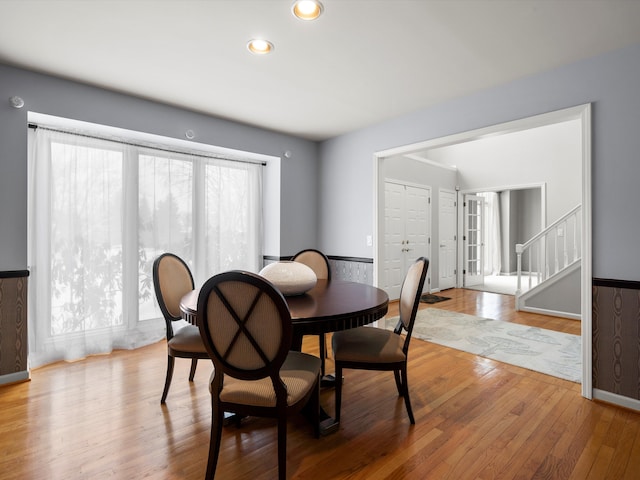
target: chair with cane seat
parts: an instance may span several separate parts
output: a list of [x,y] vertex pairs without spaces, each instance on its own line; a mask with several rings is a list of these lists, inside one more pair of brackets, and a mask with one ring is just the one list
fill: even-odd
[[[407,373],[407,359],[410,340],[430,260],[420,256],[411,266],[406,275],[401,288],[399,303],[399,320],[393,331],[372,327],[361,327],[337,332],[333,334],[332,342],[335,365],[335,417],[338,422],[340,418],[343,376],[343,369],[359,369],[393,371],[398,394],[403,397],[411,424],[415,423],[409,396]],[[403,331],[407,334],[402,335]]]
[[[321,279],[331,280],[331,270],[329,260],[325,254],[315,249],[306,249],[299,252],[291,258],[293,261],[305,264],[313,270],[316,275],[316,278]],[[325,374],[325,359],[327,356],[326,341],[325,334],[322,333],[317,335],[319,336],[319,355],[322,362],[321,370],[323,377]]]
[[266,279],[250,272],[230,271],[213,276],[202,287],[198,298],[197,321],[205,346],[214,364],[210,385],[212,408],[212,423],[206,479],[214,479],[220,448],[224,412],[236,413],[242,416],[276,417],[278,433],[278,463],[279,479],[286,479],[286,451],[287,417],[303,408],[311,419],[315,437],[319,437],[319,397],[320,361],[318,357],[290,350],[293,332],[290,312],[283,295]]
[[174,323],[181,320],[180,303],[182,296],[194,289],[194,281],[189,267],[181,258],[171,253],[164,253],[155,260],[153,266],[153,278],[156,297],[166,323],[166,335],[168,351],[168,362],[164,389],[161,399],[161,403],[165,403],[173,375],[175,358],[191,358],[189,381],[193,381],[197,366],[198,359],[208,359],[209,357],[201,338],[198,328],[193,325],[185,325],[174,331]]

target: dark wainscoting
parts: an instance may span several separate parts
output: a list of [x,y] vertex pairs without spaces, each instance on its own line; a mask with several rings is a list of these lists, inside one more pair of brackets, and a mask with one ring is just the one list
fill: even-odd
[[11,383],[28,379],[28,365],[27,361],[28,349],[27,324],[27,301],[28,279],[29,271],[0,271],[0,384]]
[[592,305],[593,367],[593,387],[597,389],[633,399],[640,400],[640,282],[603,279],[593,278]]

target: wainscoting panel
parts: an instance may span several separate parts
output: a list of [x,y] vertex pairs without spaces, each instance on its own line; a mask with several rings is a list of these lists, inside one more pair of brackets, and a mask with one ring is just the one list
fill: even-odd
[[331,266],[333,278],[338,280],[349,281],[371,285],[373,285],[373,263],[372,259],[329,256],[329,261]]
[[631,282],[612,280],[594,279],[592,300],[593,346],[593,388],[634,399],[640,400],[640,282]]
[[28,271],[19,271],[17,272],[0,272],[0,384],[24,380],[28,378],[28,365],[27,360],[28,350],[27,327],[27,303]]

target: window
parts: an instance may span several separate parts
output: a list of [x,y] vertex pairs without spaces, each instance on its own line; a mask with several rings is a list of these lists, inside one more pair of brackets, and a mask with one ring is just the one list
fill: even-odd
[[155,298],[152,277],[152,263],[159,254],[170,251],[182,257],[191,266],[197,285],[218,272],[231,269],[259,270],[262,256],[261,237],[262,207],[261,164],[176,152],[40,128],[30,131],[30,163],[29,248],[32,292],[30,310],[30,361],[32,367],[57,360],[81,358],[89,354],[109,352],[114,348],[133,348],[164,338],[164,323]]

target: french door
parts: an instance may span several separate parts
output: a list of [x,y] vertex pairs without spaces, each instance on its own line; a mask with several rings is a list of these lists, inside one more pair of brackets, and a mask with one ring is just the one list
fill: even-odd
[[465,195],[464,206],[464,283],[465,287],[480,285],[484,284],[483,263],[483,225],[484,197],[473,195]]

